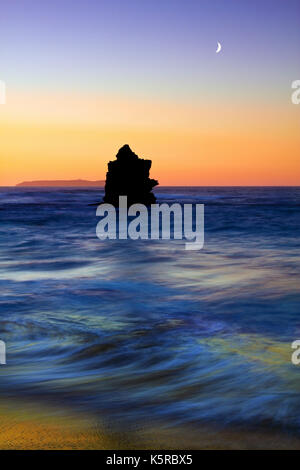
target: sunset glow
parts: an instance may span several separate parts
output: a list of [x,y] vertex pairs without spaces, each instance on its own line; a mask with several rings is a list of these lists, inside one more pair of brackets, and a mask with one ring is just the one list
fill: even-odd
[[[297,43],[278,38],[275,27],[282,20],[279,2],[268,25],[268,35],[258,20],[255,37],[250,30],[256,20],[254,8],[247,7],[247,17],[243,17],[243,7],[233,9],[233,2],[221,3],[219,15],[206,1],[199,8],[193,2],[184,12],[182,28],[188,34],[184,40],[177,30],[184,6],[177,4],[166,30],[158,28],[166,19],[164,8],[159,17],[151,9],[151,15],[158,23],[149,24],[137,45],[136,40],[140,32],[131,29],[133,19],[120,3],[115,2],[124,14],[121,30],[119,20],[110,17],[111,11],[93,2],[94,18],[83,11],[83,3],[79,2],[65,26],[55,16],[51,7],[36,9],[39,26],[24,12],[25,18],[13,17],[9,6],[3,7],[13,23],[22,22],[22,31],[28,33],[26,45],[22,43],[21,33],[14,38],[8,26],[0,33],[7,46],[1,73],[7,84],[7,104],[0,107],[0,185],[14,185],[24,180],[51,179],[105,179],[107,161],[114,158],[119,147],[127,143],[141,156],[153,159],[152,170],[162,185],[298,185],[300,172],[299,153],[300,145],[299,108],[291,103],[291,84],[299,67],[299,60],[292,56]],[[285,9],[286,27],[290,27],[290,36],[300,39],[291,11]],[[83,13],[80,35],[70,44],[67,32],[75,28]],[[139,22],[149,13],[148,8],[133,2]],[[223,50],[215,55],[216,37],[223,39]],[[100,46],[108,33],[110,54]],[[231,31],[221,25],[226,18],[233,22]],[[198,14],[202,27],[199,32],[192,14]],[[109,23],[104,32],[99,26],[104,17]],[[39,46],[39,35],[44,39],[44,51]],[[159,51],[155,33],[159,36],[162,45]],[[52,36],[50,25],[56,26],[56,36]],[[90,44],[93,33],[97,43]],[[69,2],[64,2],[65,14]],[[148,50],[148,60],[142,55]],[[128,57],[125,64],[122,52]],[[10,59],[13,53],[15,68]],[[63,65],[63,52],[67,58]],[[266,1],[260,12],[266,9]],[[118,33],[113,37],[114,27]],[[135,47],[135,56],[130,52]]]

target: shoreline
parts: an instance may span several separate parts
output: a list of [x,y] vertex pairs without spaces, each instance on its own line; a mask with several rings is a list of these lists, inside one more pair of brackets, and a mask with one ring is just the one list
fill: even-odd
[[138,428],[134,430],[127,429],[116,432],[90,414],[68,410],[61,407],[24,403],[18,401],[6,400],[0,400],[0,419],[1,423],[0,436],[0,450],[148,450],[152,449],[165,450],[243,450],[270,449],[287,450],[300,449],[300,436],[290,436],[277,431],[240,430],[228,428],[217,429],[206,425],[198,429],[189,426],[164,429],[162,425],[154,428]]

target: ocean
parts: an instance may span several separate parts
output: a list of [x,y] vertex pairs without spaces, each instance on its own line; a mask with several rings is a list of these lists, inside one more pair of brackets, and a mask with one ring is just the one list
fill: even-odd
[[4,399],[32,401],[41,404],[54,403],[104,418],[117,428],[136,426],[140,423],[170,427],[213,425],[222,428],[279,430],[284,433],[300,436],[300,367],[291,362],[291,343],[300,338],[299,299],[300,265],[299,261],[300,187],[158,187],[155,192],[159,202],[200,203],[205,204],[205,242],[202,251],[186,251],[182,240],[99,240],[96,236],[96,203],[100,203],[104,191],[100,188],[25,188],[1,187],[0,192],[0,337],[7,345],[7,365],[0,365],[0,396]]

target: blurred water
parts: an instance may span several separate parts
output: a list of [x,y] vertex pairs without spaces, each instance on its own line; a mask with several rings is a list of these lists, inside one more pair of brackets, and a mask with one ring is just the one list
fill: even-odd
[[300,432],[299,368],[291,363],[291,342],[300,338],[299,297],[299,226],[300,188],[184,188],[157,188],[158,202],[205,203],[205,245],[202,251],[185,251],[183,241],[133,241],[129,240],[101,241],[96,237],[96,206],[90,205],[100,201],[103,193],[99,189],[47,188],[0,188],[0,339],[7,343],[7,366],[0,366],[0,396],[19,397],[56,402],[109,417],[113,422],[154,421],[165,423],[192,423],[237,424],[247,429],[253,426],[277,427],[296,433]]

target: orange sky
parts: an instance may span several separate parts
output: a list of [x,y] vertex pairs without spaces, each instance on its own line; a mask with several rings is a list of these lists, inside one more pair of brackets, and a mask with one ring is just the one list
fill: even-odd
[[0,185],[13,185],[25,180],[50,179],[105,179],[107,161],[113,159],[119,147],[126,143],[141,157],[153,159],[151,176],[159,180],[161,185],[299,185],[300,166],[299,157],[300,143],[299,120],[299,107],[288,102],[280,109],[271,103],[231,102],[219,102],[210,100],[195,102],[171,102],[119,97],[102,96],[90,94],[65,94],[19,93],[10,91],[6,105],[0,106]]

